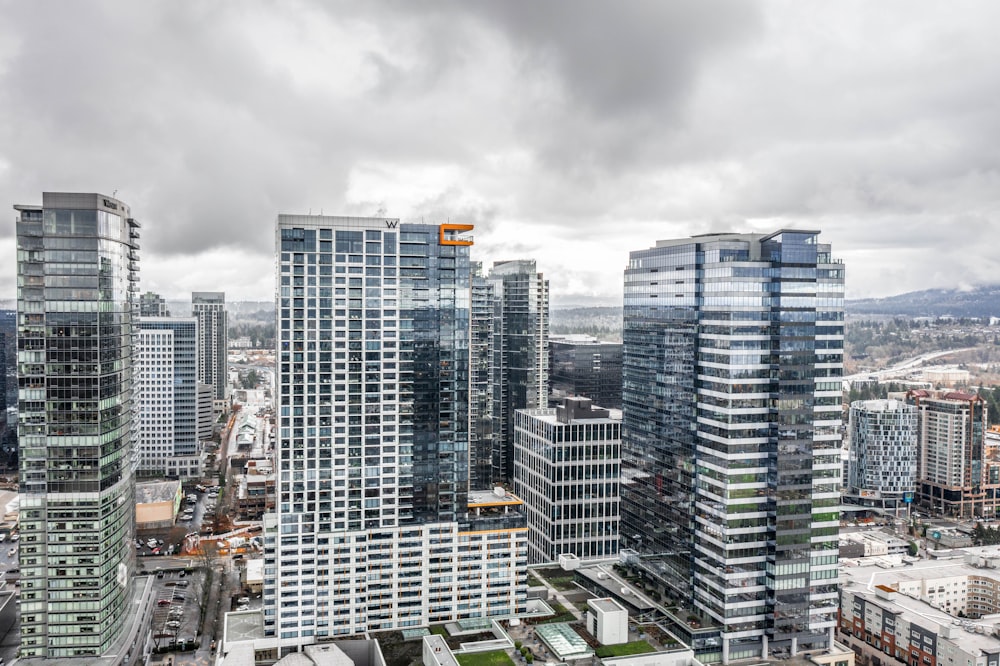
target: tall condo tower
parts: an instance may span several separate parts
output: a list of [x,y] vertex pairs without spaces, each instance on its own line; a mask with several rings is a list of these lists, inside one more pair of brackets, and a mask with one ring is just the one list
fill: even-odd
[[21,660],[113,656],[109,664],[133,663],[141,654],[140,625],[148,622],[149,578],[135,578],[135,408],[133,366],[138,271],[139,227],[124,202],[100,194],[44,193],[41,206],[18,205],[17,231],[20,482]]
[[655,247],[632,252],[625,274],[623,350],[623,451],[622,546],[636,551],[638,565],[675,600],[691,604],[704,627],[718,628],[718,641],[705,641],[696,653],[703,662],[797,653],[831,645],[836,624],[839,503],[844,271],[815,231],[783,230],[770,234],[716,234],[658,242]]
[[482,273],[482,265],[473,261],[471,283],[469,402],[470,430],[470,488],[479,489],[489,488],[494,479],[493,458],[494,434],[493,416],[494,404],[494,361],[493,348],[495,324],[494,315],[494,286]]
[[144,476],[170,476],[185,479],[200,478],[202,471],[201,444],[199,438],[199,410],[197,382],[197,322],[196,318],[140,317],[138,321],[138,345],[136,381],[140,388],[139,408],[139,475]]
[[228,368],[228,322],[224,292],[192,292],[192,314],[198,321],[199,340],[198,351],[199,382],[213,385],[215,400],[225,400],[227,396]]
[[905,400],[916,408],[918,426],[917,501],[932,511],[946,515],[971,518],[975,516],[992,515],[995,511],[996,482],[985,484],[985,435],[987,428],[988,410],[984,399],[978,395],[959,391],[942,391],[935,393],[919,389],[909,391]]
[[514,416],[517,409],[545,408],[548,404],[549,373],[549,283],[537,269],[535,260],[496,261],[487,277],[494,287],[493,384],[493,470],[494,480],[511,480],[513,476]]
[[506,616],[525,606],[527,531],[520,501],[505,491],[469,491],[469,425],[470,241],[462,234],[472,226],[409,224],[386,218],[280,215],[277,222],[278,281],[277,328],[277,514],[265,517],[265,579],[263,622],[265,635],[274,638],[278,656],[327,637],[464,619]]

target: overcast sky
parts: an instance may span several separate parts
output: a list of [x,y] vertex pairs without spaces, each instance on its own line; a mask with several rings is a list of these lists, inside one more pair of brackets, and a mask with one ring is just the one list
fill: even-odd
[[1000,282],[1000,83],[1000,2],[653,1],[309,2],[301,1],[133,2],[0,0],[0,197],[10,222],[0,226],[0,299],[15,296],[14,203],[41,203],[41,191],[116,191],[142,223],[142,289],[185,300],[193,290],[225,290],[229,300],[273,298],[274,221],[278,213],[366,214],[476,224],[474,255],[483,261],[534,257],[551,282],[553,304],[620,301],[627,251],[651,246],[657,240],[713,231],[771,231],[781,227],[817,228],[847,265],[849,297],[880,296],[918,289]]

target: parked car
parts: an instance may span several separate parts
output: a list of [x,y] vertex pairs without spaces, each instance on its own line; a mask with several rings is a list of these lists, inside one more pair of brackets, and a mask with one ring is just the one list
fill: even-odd
[[168,599],[161,599],[157,601],[157,605],[161,607],[165,606],[169,606],[172,605],[172,601]]
[[181,623],[177,621],[168,621],[165,626],[175,629],[180,627]]

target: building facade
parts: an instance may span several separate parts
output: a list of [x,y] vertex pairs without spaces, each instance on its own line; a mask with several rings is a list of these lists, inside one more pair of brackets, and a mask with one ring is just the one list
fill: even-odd
[[572,554],[583,559],[616,557],[618,553],[620,513],[621,427],[620,413],[614,415],[608,410],[596,407],[587,398],[565,398],[558,408],[519,410],[515,413],[514,493],[524,501],[528,519],[529,535],[528,561],[532,564],[555,562],[561,554]]
[[916,407],[899,400],[878,400],[856,401],[850,405],[849,420],[850,444],[848,481],[848,494],[855,497],[863,504],[898,510],[913,501],[916,483],[918,427]]
[[493,360],[493,481],[510,480],[513,474],[514,413],[519,409],[545,408],[548,403],[549,340],[549,283],[537,269],[534,259],[495,262],[486,278],[493,286],[494,311]]
[[91,658],[117,652],[116,663],[138,656],[133,623],[147,612],[135,599],[135,409],[133,365],[138,272],[139,226],[125,203],[100,194],[44,193],[41,206],[18,206],[17,234],[20,481],[21,658]]
[[225,292],[192,292],[192,314],[198,321],[199,330],[198,361],[199,374],[198,381],[213,386],[215,399],[222,402],[228,398],[228,317],[225,305]]
[[470,241],[460,236],[469,226],[408,224],[393,219],[283,215],[277,221],[278,282],[277,373],[277,512],[265,517],[265,572],[263,623],[265,635],[276,639],[280,654],[328,637],[469,618],[507,616],[524,608],[526,593],[526,528],[519,500],[507,494],[469,492],[469,371]]
[[493,457],[494,439],[494,361],[493,346],[495,330],[494,307],[495,292],[493,284],[483,276],[480,262],[473,262],[471,282],[470,337],[470,375],[469,404],[470,427],[469,464],[470,488],[487,488],[500,477],[494,477]]
[[935,512],[946,515],[967,517],[993,515],[995,508],[996,486],[984,483],[985,437],[988,411],[984,400],[978,395],[956,391],[933,392],[925,390],[912,390],[907,393],[906,402],[915,406],[918,416],[919,444],[917,502]]
[[721,661],[827,648],[832,644],[837,608],[837,544],[841,475],[841,380],[843,364],[843,267],[814,231],[781,230],[772,234],[716,234],[659,242],[653,248],[632,252],[625,274],[623,349],[622,546],[629,549],[632,561],[659,584],[670,599],[692,604],[702,623],[721,627]]
[[550,340],[550,400],[556,405],[563,397],[578,396],[589,398],[596,404],[613,409],[621,409],[622,377],[622,343],[604,342],[590,336],[552,336]]
[[195,318],[139,317],[138,324],[137,382],[140,389],[138,427],[139,475],[149,477],[201,478],[204,458],[199,432],[199,397],[197,389],[198,323]]
[[139,303],[139,312],[141,317],[169,317],[171,316],[165,300],[160,295],[153,292],[146,292],[140,296]]
[[196,384],[197,406],[197,439],[202,443],[207,442],[212,439],[215,421],[213,406],[214,400],[214,390],[211,385],[198,382]]

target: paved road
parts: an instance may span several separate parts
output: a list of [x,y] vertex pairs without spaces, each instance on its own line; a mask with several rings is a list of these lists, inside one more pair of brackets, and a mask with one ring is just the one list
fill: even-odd
[[896,374],[904,374],[908,371],[920,366],[929,361],[942,357],[957,353],[977,349],[973,347],[955,349],[935,352],[923,354],[901,362],[885,369],[859,373],[842,378],[848,381],[863,379],[875,376],[882,378],[890,377]]

